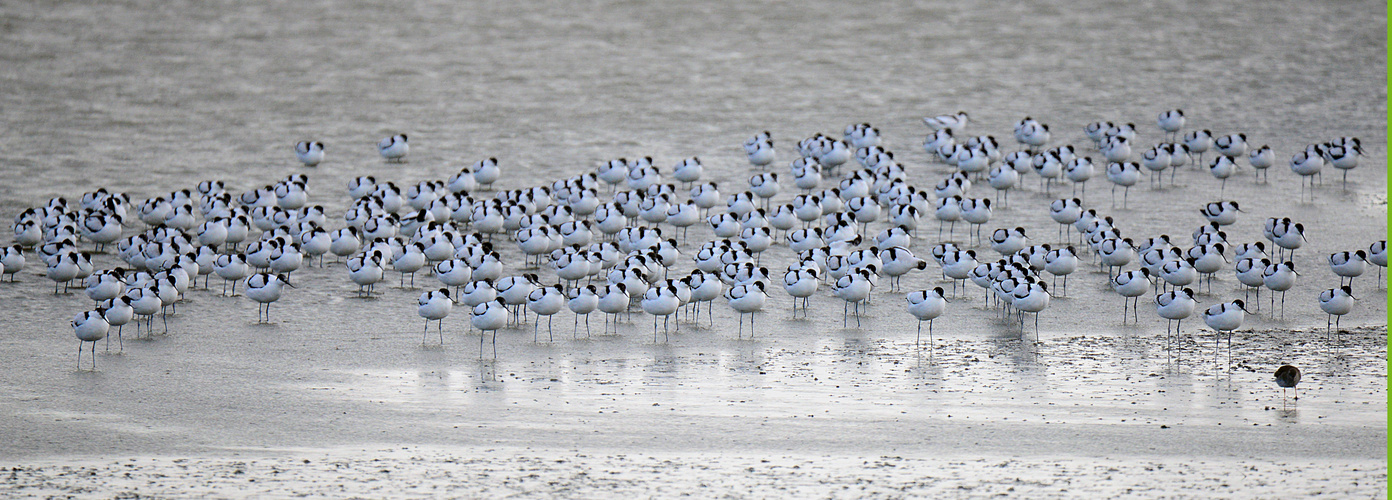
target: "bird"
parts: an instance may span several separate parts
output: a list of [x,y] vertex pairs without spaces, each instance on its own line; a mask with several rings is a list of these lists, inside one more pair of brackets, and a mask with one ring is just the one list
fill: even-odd
[[471,319],[472,326],[480,330],[480,359],[483,355],[484,332],[492,331],[494,358],[497,358],[496,343],[497,330],[505,327],[508,320],[509,313],[506,305],[501,297],[475,305],[473,309]]
[[[548,316],[548,335],[549,341],[554,340],[552,335],[551,324],[554,315],[566,306],[567,296],[561,284],[537,287],[529,292],[527,296],[527,308],[540,316]],[[534,342],[537,342],[537,331],[540,317],[534,325]]]
[[[1269,145],[1263,145],[1262,147],[1250,150],[1248,154],[1248,161],[1258,175],[1260,174],[1264,181],[1267,177],[1268,169],[1275,164],[1275,155]],[[1254,173],[1254,180],[1258,176]]]
[[1272,291],[1272,309],[1275,309],[1275,292],[1281,292],[1281,318],[1284,319],[1284,298],[1285,292],[1294,286],[1296,278],[1299,274],[1295,270],[1293,261],[1286,261],[1284,262],[1272,263],[1263,270],[1263,283],[1265,287]]
[[999,205],[1004,208],[1008,200],[1008,192],[1018,184],[1019,180],[1019,172],[1010,166],[1002,164],[992,167],[988,174],[988,184],[997,191],[1001,198]]
[[[1144,268],[1136,270],[1120,272],[1111,281],[1113,290],[1124,297],[1123,324],[1125,324],[1127,305],[1134,300],[1138,310],[1138,301],[1140,296],[1145,294],[1151,285],[1150,279],[1151,273],[1149,269]],[[1133,309],[1133,316],[1138,315]]]
[[607,285],[599,295],[597,304],[597,308],[601,311],[607,314],[606,318],[605,333],[608,333],[610,318],[613,318],[615,332],[617,333],[618,314],[627,313],[630,303],[630,294],[625,283],[620,282]]
[[1314,191],[1314,176],[1319,174],[1325,163],[1323,156],[1323,147],[1319,145],[1311,145],[1304,150],[1299,152],[1292,156],[1290,163],[1290,167],[1293,172],[1301,176],[1301,200],[1303,201],[1306,183],[1304,179],[1309,178],[1311,199],[1313,199]]
[[1271,265],[1270,260],[1264,257],[1248,257],[1237,260],[1234,268],[1236,277],[1244,287],[1244,297],[1253,290],[1257,293],[1257,300],[1256,304],[1259,310],[1260,298],[1260,290],[1264,285],[1264,272],[1267,266]]
[[1297,368],[1291,365],[1284,365],[1275,370],[1274,377],[1277,384],[1283,391],[1283,405],[1285,401],[1285,389],[1289,388],[1295,390],[1295,395],[1294,399],[1298,401],[1298,390],[1296,387],[1301,379],[1301,371]]
[[[481,189],[487,190],[492,189],[492,185],[501,178],[501,169],[496,158],[492,157],[479,161],[472,165],[471,169],[473,173],[476,182]],[[626,175],[627,171],[623,169],[622,173]]]
[[1333,323],[1333,330],[1337,331],[1339,326],[1338,322],[1341,316],[1350,312],[1356,299],[1352,294],[1351,288],[1345,285],[1338,288],[1328,289],[1320,293],[1318,298],[1320,308],[1329,315],[1327,322],[1327,332],[1330,332],[1330,323]]
[[764,281],[755,281],[751,283],[734,285],[723,293],[730,307],[739,312],[740,326],[738,337],[742,339],[743,318],[745,314],[750,314],[751,340],[754,335],[754,322],[755,314],[761,310],[767,298]]
[[1216,331],[1215,348],[1222,334],[1226,333],[1228,337],[1229,360],[1231,360],[1231,339],[1232,331],[1241,327],[1247,313],[1244,302],[1240,299],[1224,303],[1216,304],[1206,309],[1202,315],[1206,325]]
[[414,287],[414,274],[426,265],[427,259],[424,253],[425,245],[419,241],[405,247],[403,252],[392,263],[393,270],[399,272],[401,277],[400,286],[405,288],[405,278],[408,273],[411,277],[411,287]]
[[948,114],[922,118],[924,124],[934,131],[946,130],[950,133],[954,133],[965,128],[969,119],[968,113],[959,110],[956,114]]
[[703,166],[699,157],[693,157],[685,159],[680,162],[673,167],[673,177],[685,185],[689,187],[691,183],[699,181],[703,172]]
[[[98,309],[105,311],[103,315],[109,325],[118,327],[117,337],[118,337],[120,351],[123,352],[123,338],[121,334],[124,325],[133,320],[134,316],[134,310],[130,305],[131,299],[123,294],[122,296],[107,300],[98,305]],[[109,350],[109,336],[107,339],[107,350]]]
[[1064,240],[1064,231],[1066,226],[1076,223],[1082,215],[1083,211],[1080,198],[1061,198],[1051,202],[1049,206],[1050,218],[1059,224],[1059,237],[1060,241]]
[[258,302],[258,323],[269,323],[269,311],[271,304],[280,299],[284,285],[295,288],[284,274],[257,273],[247,278],[245,282],[246,287],[245,295],[254,301]]
[[1180,108],[1160,113],[1157,117],[1157,126],[1168,135],[1175,136],[1181,131],[1185,124],[1185,115]]
[[448,287],[454,287],[456,291],[461,287],[474,281],[472,278],[473,270],[465,260],[456,258],[454,259],[443,260],[434,265],[435,276],[440,282]]
[[[129,287],[126,292],[125,296],[132,308],[132,311],[136,318],[144,318],[146,325],[145,331],[147,335],[152,335],[152,323],[153,315],[160,312],[162,306],[162,302],[158,296],[151,288],[145,287]],[[137,328],[139,328],[139,321],[137,321]]]
[[372,292],[372,286],[382,280],[384,272],[382,261],[383,257],[380,251],[374,250],[355,255],[346,261],[345,266],[349,272],[350,279],[359,286],[358,295],[371,297]]
[[1223,156],[1234,159],[1247,153],[1248,145],[1246,141],[1246,136],[1243,132],[1220,137],[1215,139],[1213,145],[1216,152]]
[[[1182,342],[1181,332],[1182,320],[1189,317],[1196,306],[1196,302],[1193,298],[1193,291],[1187,287],[1179,290],[1164,293],[1156,296],[1157,313],[1163,318],[1168,320],[1167,327],[1167,349],[1172,330],[1176,339]],[[1169,325],[1173,323],[1173,329]]]
[[1358,166],[1358,157],[1363,153],[1358,138],[1346,138],[1342,140],[1327,143],[1323,151],[1324,158],[1327,163],[1343,172],[1343,188],[1347,191],[1347,173]]
[[1056,282],[1058,276],[1063,276],[1063,286],[1059,296],[1066,294],[1067,276],[1077,270],[1078,261],[1073,246],[1068,246],[1064,248],[1053,249],[1046,253],[1044,258],[1045,262],[1044,270],[1054,276]]
[[785,290],[793,300],[792,313],[796,317],[798,302],[802,303],[805,318],[807,313],[807,299],[817,291],[820,281],[817,267],[808,268],[794,264],[785,273],[783,279]]
[[875,267],[872,265],[866,268],[858,269],[853,272],[849,272],[841,276],[835,283],[833,294],[844,301],[843,312],[843,327],[847,326],[848,309],[851,304],[855,304],[855,315],[857,319],[857,327],[860,327],[860,304],[869,300],[873,285],[871,277],[875,272]]
[[773,162],[776,157],[776,152],[770,135],[767,131],[747,139],[744,145],[749,162],[754,166],[759,167],[765,167]]
[[1017,285],[1012,292],[1011,306],[1020,312],[1020,325],[1022,338],[1024,334],[1024,313],[1033,313],[1035,320],[1035,336],[1038,340],[1038,316],[1050,303],[1050,295],[1045,284],[1040,281],[1026,281]]
[[97,341],[105,338],[110,326],[104,316],[105,310],[99,309],[80,313],[72,320],[74,332],[79,341],[78,358],[77,366],[81,371],[81,354],[86,342],[92,342],[91,354],[92,358],[92,370],[96,371],[95,345]]
[[1191,155],[1196,152],[1199,155],[1198,160],[1192,162],[1198,167],[1203,159],[1203,155],[1213,144],[1213,137],[1211,131],[1206,130],[1194,130],[1185,135],[1183,139],[1183,144]]
[[1231,157],[1224,155],[1215,156],[1209,167],[1211,175],[1216,178],[1222,181],[1220,188],[1220,200],[1225,192],[1226,179],[1230,177],[1236,173],[1237,165]]
[[1025,247],[1028,238],[1023,227],[1017,227],[1013,229],[999,228],[992,233],[992,241],[991,248],[999,253],[1004,257],[1019,251]]
[[1225,202],[1212,202],[1207,204],[1199,212],[1209,221],[1221,225],[1230,225],[1235,223],[1237,219],[1237,214],[1241,211],[1238,202],[1234,201],[1227,201]]
[[667,324],[670,316],[676,312],[681,305],[681,301],[678,295],[678,289],[673,285],[651,287],[645,292],[639,306],[654,318],[654,343],[657,343],[657,318],[662,316],[664,325],[664,340],[669,340],[667,333]]
[[451,298],[447,288],[422,293],[418,299],[418,314],[425,319],[425,326],[422,339],[422,345],[425,344],[429,321],[437,321],[437,332],[439,333],[440,343],[443,347],[443,337],[442,326],[443,320],[451,311],[454,302]]
[[1361,249],[1353,252],[1344,251],[1330,254],[1327,259],[1331,269],[1336,275],[1340,276],[1341,285],[1344,285],[1344,278],[1348,279],[1347,285],[1351,287],[1353,279],[1363,274],[1365,270],[1367,261],[1367,253]]
[[1078,196],[1085,196],[1085,191],[1086,183],[1094,174],[1095,169],[1090,157],[1078,157],[1066,163],[1064,174],[1073,184],[1075,190],[1081,187],[1083,192]]
[[323,142],[317,141],[302,141],[295,145],[296,158],[303,164],[308,167],[312,167],[316,166],[323,161],[325,147]]
[[587,285],[584,287],[579,287],[572,289],[567,292],[567,306],[575,315],[575,321],[573,327],[573,339],[578,333],[578,326],[581,316],[584,316],[587,329],[587,339],[590,335],[589,318],[589,314],[597,309],[599,301],[598,291],[595,285]]
[[1113,183],[1112,194],[1112,205],[1115,206],[1115,199],[1114,194],[1116,185],[1124,188],[1123,205],[1125,209],[1129,195],[1129,188],[1138,182],[1140,175],[1139,165],[1133,162],[1112,162],[1108,164],[1106,173],[1108,180]]
[[940,287],[936,287],[931,290],[920,290],[907,294],[908,312],[918,319],[919,323],[915,343],[916,349],[920,344],[923,322],[927,321],[929,326],[930,345],[929,343],[930,357],[933,349],[932,328],[932,322],[944,312],[947,301],[943,296],[944,290]]
[[0,256],[0,264],[3,268],[3,274],[9,277],[11,282],[14,282],[15,275],[24,269],[27,260],[23,252],[23,247],[19,244],[15,244],[4,248],[3,252]]
[[897,291],[902,276],[913,270],[925,270],[928,262],[915,256],[911,250],[903,246],[890,246],[879,251],[877,257],[880,262],[881,273],[891,279],[891,291]]
[[1301,247],[1306,240],[1304,233],[1305,229],[1302,223],[1291,223],[1288,219],[1284,219],[1276,225],[1271,232],[1272,240],[1278,247],[1291,252],[1284,257],[1289,259],[1293,259],[1293,254],[1295,250]]
[[1383,282],[1382,277],[1382,270],[1387,267],[1387,259],[1386,240],[1381,240],[1370,245],[1368,252],[1368,256],[1367,261],[1378,267],[1378,278],[1379,287],[1381,287]]
[[85,291],[86,295],[92,300],[96,302],[100,302],[123,295],[126,287],[123,281],[121,281],[122,275],[121,271],[117,270],[108,270],[94,273],[86,278],[85,282],[86,286]]
[[58,287],[60,284],[64,286],[65,292],[67,283],[76,278],[80,271],[79,262],[79,253],[71,251],[66,251],[65,253],[57,254],[47,267],[46,277],[54,281],[55,285],[54,295],[60,294]]
[[379,153],[387,162],[403,162],[409,151],[408,138],[406,134],[398,134],[382,139],[378,144]]

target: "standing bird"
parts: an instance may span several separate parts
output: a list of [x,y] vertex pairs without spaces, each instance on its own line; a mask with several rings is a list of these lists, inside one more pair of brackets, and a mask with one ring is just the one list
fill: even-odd
[[428,330],[429,321],[437,321],[437,331],[439,335],[441,347],[443,344],[442,326],[443,320],[451,311],[453,303],[447,288],[442,288],[436,291],[429,291],[422,293],[418,300],[418,314],[426,320],[422,340],[424,346]]
[[1226,333],[1228,337],[1229,364],[1231,364],[1232,331],[1241,327],[1247,313],[1244,302],[1239,299],[1224,303],[1216,304],[1204,310],[1203,317],[1206,325],[1215,330],[1215,349],[1222,334]]
[[296,156],[299,161],[306,166],[311,167],[316,166],[324,160],[324,143],[317,141],[302,141],[295,145]]
[[1113,183],[1112,194],[1112,205],[1115,205],[1114,193],[1116,185],[1124,187],[1123,206],[1125,209],[1129,195],[1129,188],[1138,182],[1140,175],[1139,165],[1133,162],[1113,162],[1108,165],[1106,173],[1108,180]]
[[1053,249],[1046,253],[1044,258],[1045,262],[1044,270],[1053,275],[1056,283],[1058,276],[1063,276],[1064,280],[1060,296],[1066,295],[1067,276],[1077,270],[1078,260],[1072,246],[1068,246],[1064,248]]
[[480,359],[483,354],[483,348],[484,332],[492,331],[494,359],[497,357],[496,344],[497,330],[506,326],[509,314],[507,307],[502,298],[495,299],[478,304],[472,309],[471,324],[480,331]]
[[1216,178],[1222,181],[1220,188],[1220,200],[1225,192],[1226,179],[1230,177],[1236,173],[1237,165],[1231,157],[1223,155],[1216,156],[1209,167],[1211,174]]
[[1296,278],[1299,274],[1294,269],[1294,264],[1290,260],[1282,263],[1274,263],[1267,266],[1263,271],[1263,283],[1265,287],[1272,291],[1272,309],[1275,309],[1275,292],[1281,292],[1281,318],[1284,319],[1284,298],[1285,292],[1294,286]]
[[1035,321],[1035,336],[1037,340],[1039,334],[1038,321],[1039,313],[1048,307],[1050,300],[1050,295],[1045,284],[1041,281],[1035,281],[1031,283],[1019,283],[1012,292],[1011,306],[1020,312],[1020,322],[1021,334],[1023,338],[1024,313],[1033,313]]
[[12,283],[16,274],[24,269],[26,263],[26,259],[23,253],[23,247],[18,244],[3,248],[3,254],[0,254],[0,267],[3,267],[3,275],[8,275]]
[[402,162],[409,152],[408,138],[406,134],[398,134],[382,139],[378,145],[379,154],[388,162]]
[[631,297],[628,291],[625,283],[620,282],[608,285],[603,289],[603,293],[600,293],[597,308],[606,314],[605,334],[609,331],[610,318],[613,318],[614,327],[615,333],[617,333],[618,323],[618,315],[627,312],[631,301]]
[[1382,270],[1387,267],[1388,258],[1387,260],[1386,240],[1381,240],[1370,245],[1368,253],[1367,261],[1378,267],[1378,286],[1381,287],[1383,282],[1382,277]]
[[1347,285],[1351,288],[1353,279],[1363,274],[1366,268],[1367,254],[1362,250],[1358,250],[1354,252],[1347,251],[1330,254],[1328,258],[1328,262],[1333,272],[1341,278],[1341,285],[1344,285],[1344,278],[1348,279]]
[[497,181],[501,176],[501,171],[496,158],[490,158],[476,162],[472,167],[474,178],[481,189],[491,189],[493,183]]
[[640,307],[654,318],[654,343],[657,343],[657,317],[662,316],[664,325],[664,340],[669,340],[667,333],[668,321],[671,315],[679,309],[681,302],[676,286],[672,285],[665,286],[653,286],[646,291],[643,298],[640,302]]
[[1291,365],[1283,365],[1276,370],[1274,375],[1277,385],[1283,389],[1283,405],[1285,402],[1286,393],[1285,389],[1290,388],[1295,391],[1295,395],[1294,399],[1298,401],[1298,390],[1296,387],[1301,379],[1301,371],[1297,368]]
[[1346,138],[1340,141],[1333,141],[1327,144],[1323,152],[1324,159],[1328,164],[1343,171],[1343,189],[1347,189],[1347,173],[1358,165],[1358,157],[1363,153],[1358,138]]
[[908,312],[917,318],[919,322],[915,345],[917,349],[919,345],[922,331],[922,323],[926,320],[929,324],[930,346],[930,357],[933,349],[932,326],[933,320],[941,315],[945,310],[947,301],[943,296],[943,290],[940,286],[930,290],[921,290],[907,294]]
[[1249,163],[1255,171],[1254,176],[1254,181],[1259,174],[1263,180],[1267,180],[1267,173],[1269,168],[1275,164],[1275,154],[1268,145],[1264,145],[1260,148],[1251,150],[1248,154]]
[[736,285],[726,290],[724,295],[729,305],[739,313],[740,324],[739,337],[742,338],[743,318],[745,314],[750,314],[751,340],[754,334],[754,316],[763,306],[767,297],[764,281],[755,281],[751,283]]
[[573,339],[578,333],[578,325],[580,320],[580,316],[584,316],[587,329],[587,339],[590,335],[589,314],[598,308],[599,298],[596,285],[588,285],[582,288],[578,287],[569,291],[567,295],[567,306],[575,315],[575,321],[573,327]]
[[95,345],[97,341],[105,338],[110,326],[104,316],[105,311],[98,309],[92,311],[88,311],[78,314],[72,322],[75,334],[79,341],[78,358],[77,367],[81,369],[81,357],[82,349],[86,342],[92,342],[91,354],[92,358],[92,370],[96,371]]
[[1183,144],[1191,154],[1196,153],[1199,155],[1198,160],[1192,162],[1199,167],[1203,159],[1203,155],[1213,144],[1213,140],[1212,133],[1208,130],[1195,130],[1185,135],[1183,139]]
[[1341,316],[1350,312],[1356,299],[1352,294],[1350,286],[1343,286],[1323,291],[1319,296],[1319,304],[1321,309],[1329,315],[1329,320],[1327,320],[1327,332],[1331,331],[1329,327],[1331,322],[1333,323],[1333,328],[1336,332],[1339,327],[1338,322]]
[[1183,111],[1179,109],[1172,110],[1160,113],[1157,118],[1157,126],[1169,136],[1173,139],[1183,128],[1186,120]]
[[793,313],[795,318],[799,301],[803,304],[804,318],[807,313],[807,299],[817,291],[820,281],[817,267],[806,268],[793,265],[785,274],[783,278],[785,291],[793,298]]
[[[551,286],[538,287],[529,292],[527,298],[527,308],[540,316],[548,316],[548,340],[553,341],[551,326],[553,316],[565,306],[567,298],[562,285],[556,284]],[[534,342],[537,342],[537,331],[540,317],[534,325]]]
[[844,301],[843,312],[843,328],[847,323],[849,304],[855,304],[855,313],[857,320],[857,327],[861,327],[859,305],[869,300],[873,285],[871,277],[875,272],[875,267],[871,265],[840,276],[835,283],[833,294]]
[[1314,189],[1314,176],[1319,174],[1325,163],[1323,156],[1323,147],[1319,145],[1313,145],[1308,147],[1304,150],[1295,154],[1290,161],[1290,167],[1293,172],[1301,176],[1301,196],[1302,202],[1306,184],[1305,179],[1310,178],[1309,182],[1311,197],[1313,201]]
[[245,295],[258,303],[258,323],[269,323],[269,311],[271,304],[278,300],[281,296],[283,286],[293,286],[285,275],[277,275],[266,273],[258,273],[247,278],[245,282],[246,287]]
[[[118,337],[120,351],[123,352],[123,339],[122,335],[123,326],[133,320],[135,313],[131,303],[131,299],[123,294],[122,296],[104,301],[97,308],[105,311],[104,316],[110,326],[118,326],[117,338]],[[109,350],[109,336],[107,339],[107,350]]]
[[[1193,298],[1193,291],[1187,287],[1179,290],[1164,293],[1156,296],[1157,312],[1162,318],[1167,319],[1167,350],[1171,332],[1172,330],[1176,339],[1182,343],[1182,338],[1180,334],[1183,319],[1188,318],[1192,313],[1197,303]],[[1171,329],[1170,324],[1175,325]]]

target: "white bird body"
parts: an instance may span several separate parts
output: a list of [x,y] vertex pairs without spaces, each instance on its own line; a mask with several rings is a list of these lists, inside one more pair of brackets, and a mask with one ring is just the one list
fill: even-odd
[[1181,320],[1189,317],[1192,313],[1196,306],[1192,290],[1186,288],[1161,294],[1156,297],[1157,313],[1163,318],[1171,320]]
[[409,147],[406,134],[398,134],[383,139],[378,143],[379,154],[388,161],[401,161],[406,157],[409,152]]
[[324,160],[324,143],[317,141],[303,141],[296,144],[295,149],[297,158],[303,165],[311,167],[316,166]]
[[1241,299],[1228,302],[1216,304],[1206,309],[1203,314],[1205,324],[1218,332],[1229,332],[1241,327],[1246,315],[1245,305]]

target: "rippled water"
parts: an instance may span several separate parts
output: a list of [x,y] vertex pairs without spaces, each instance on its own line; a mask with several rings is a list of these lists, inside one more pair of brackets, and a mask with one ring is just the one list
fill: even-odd
[[[696,154],[728,195],[752,174],[739,143],[759,130],[773,132],[783,172],[797,140],[816,132],[837,135],[847,123],[872,122],[918,185],[933,184],[949,170],[923,153],[921,116],[966,110],[972,115],[971,133],[992,134],[1013,150],[1010,125],[1027,115],[1053,126],[1055,143],[1087,144],[1080,127],[1096,119],[1136,123],[1142,146],[1161,141],[1153,116],[1179,106],[1193,128],[1246,135],[1278,152],[1270,183],[1256,184],[1246,168],[1224,188],[1246,211],[1229,232],[1233,242],[1256,241],[1265,217],[1288,216],[1304,223],[1311,241],[1296,255],[1302,281],[1289,293],[1284,320],[1254,317],[1236,341],[1235,372],[1215,360],[1211,334],[1196,335],[1174,363],[1163,350],[1163,322],[1143,306],[1140,326],[1119,325],[1119,301],[1100,274],[1084,267],[1040,320],[1040,344],[1020,345],[1013,321],[997,320],[973,286],[934,326],[939,350],[914,354],[915,325],[902,310],[902,294],[878,291],[861,328],[842,328],[837,299],[819,293],[809,320],[790,320],[786,294],[774,290],[753,341],[733,339],[734,314],[718,303],[713,327],[685,323],[669,343],[652,344],[650,318],[638,314],[615,335],[571,341],[572,315],[556,316],[557,341],[532,344],[531,324],[500,335],[498,361],[478,361],[477,338],[458,311],[446,321],[445,348],[421,348],[414,290],[387,289],[378,299],[357,300],[341,266],[296,271],[298,285],[273,307],[273,326],[253,325],[253,302],[198,290],[170,321],[170,335],[127,343],[122,355],[100,355],[98,373],[74,373],[70,316],[89,305],[81,294],[51,296],[51,283],[30,269],[0,291],[10,318],[1,350],[4,456],[202,451],[236,447],[347,445],[382,442],[553,447],[836,450],[867,455],[886,449],[1014,454],[1260,456],[1293,447],[1309,457],[1385,458],[1386,294],[1367,277],[1358,281],[1359,306],[1341,322],[1358,328],[1336,348],[1313,330],[1326,320],[1313,297],[1336,283],[1322,256],[1386,239],[1385,5],[1374,3],[1265,2],[1030,2],[1026,4],[785,2],[755,3],[542,2],[472,5],[444,2],[409,5],[329,1],[313,3],[159,2],[12,5],[0,12],[0,110],[0,212],[9,217],[52,196],[75,198],[102,185],[140,199],[218,178],[236,193],[300,172],[310,175],[311,202],[325,205],[340,228],[347,179],[367,173],[403,185],[445,177],[481,158],[497,156],[507,174],[497,187],[509,190],[584,172],[611,158],[650,156],[663,168]],[[1181,241],[1204,220],[1195,212],[1219,196],[1217,181],[1187,166],[1174,187],[1133,189],[1127,209],[1112,206],[1104,177],[1089,182],[1085,200],[1136,238],[1167,233]],[[1310,203],[1294,201],[1300,185],[1285,161],[1305,145],[1342,136],[1359,136],[1368,153],[1344,190],[1332,168]],[[1043,243],[1055,240],[1045,195],[1030,175],[988,227],[1024,227]],[[1285,361],[1307,369],[1298,410],[1282,411],[1269,372]],[[402,131],[412,138],[408,164],[385,165],[373,149],[378,139]],[[308,138],[326,142],[328,160],[313,170],[296,165],[290,146]],[[1206,306],[1241,294],[1226,273],[1200,301]],[[940,285],[932,267],[904,279],[908,290]],[[776,271],[792,260],[781,246],[762,259]],[[1181,444],[1151,428],[1167,423],[1185,433]],[[938,241],[927,218],[920,254]],[[516,248],[502,244],[510,263],[521,260]],[[954,436],[935,445],[923,432]]]

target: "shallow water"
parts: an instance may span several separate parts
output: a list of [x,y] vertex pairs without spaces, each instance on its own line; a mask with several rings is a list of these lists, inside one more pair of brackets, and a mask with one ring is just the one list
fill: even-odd
[[[1327,341],[1316,294],[1338,283],[1322,256],[1386,239],[1386,155],[1385,8],[1384,4],[1037,2],[1019,6],[896,3],[867,8],[842,3],[653,5],[636,1],[469,6],[444,1],[405,7],[330,1],[249,6],[219,2],[19,5],[0,12],[4,126],[0,141],[0,212],[8,217],[57,195],[73,199],[101,185],[139,199],[218,178],[236,193],[300,172],[310,175],[311,202],[324,205],[340,228],[347,180],[367,173],[403,186],[447,176],[484,157],[498,157],[507,175],[495,187],[509,190],[584,172],[611,158],[651,156],[662,169],[695,154],[728,195],[753,174],[738,145],[755,131],[771,130],[780,153],[772,171],[785,172],[795,141],[819,131],[836,137],[847,123],[872,122],[918,186],[929,186],[950,171],[923,153],[921,116],[967,110],[972,134],[993,134],[1013,151],[1010,126],[1026,114],[1053,126],[1055,144],[1073,143],[1092,156],[1080,127],[1095,119],[1136,123],[1144,147],[1162,140],[1153,116],[1180,106],[1189,125],[1272,145],[1279,157],[1267,183],[1255,183],[1247,166],[1220,191],[1244,209],[1228,240],[1258,241],[1267,216],[1303,221],[1310,241],[1295,254],[1301,277],[1277,320],[1265,302],[1234,339],[1232,369],[1197,316],[1184,324],[1184,348],[1166,355],[1163,322],[1144,305],[1137,325],[1121,325],[1119,301],[1095,267],[1082,267],[1039,319],[1038,342],[1020,342],[1017,322],[1000,320],[973,285],[934,323],[934,350],[915,350],[916,325],[903,310],[903,295],[881,284],[857,328],[834,313],[842,302],[819,291],[808,319],[791,319],[787,294],[773,288],[753,340],[735,338],[735,314],[717,303],[713,325],[683,322],[669,340],[653,343],[651,317],[637,313],[613,335],[572,340],[570,313],[555,317],[555,341],[532,342],[531,324],[499,334],[497,360],[482,360],[461,308],[445,321],[445,346],[421,346],[415,289],[386,288],[376,299],[357,299],[341,265],[301,270],[267,325],[254,325],[253,302],[197,290],[169,321],[169,333],[127,342],[123,355],[99,353],[98,372],[76,372],[69,318],[90,304],[80,292],[58,296],[33,267],[0,291],[13,319],[4,330],[0,457],[159,455],[392,443],[529,449],[757,453],[775,450],[862,456],[893,452],[1084,458],[1154,455],[1226,460],[1286,454],[1337,461],[1386,460],[1386,291],[1367,276],[1356,282],[1357,307],[1340,321],[1352,333]],[[1196,211],[1221,196],[1217,180],[1186,165],[1174,185],[1133,187],[1125,209],[1112,203],[1105,176],[1089,181],[1084,199],[1134,238],[1168,233],[1181,242],[1203,221]],[[1285,162],[1305,145],[1342,136],[1360,136],[1368,154],[1343,189],[1332,167],[1311,200],[1296,201],[1300,184]],[[1070,188],[1044,193],[1028,175],[986,228],[1023,226],[1039,243],[1057,241],[1046,203]],[[1300,400],[1284,406],[1269,374],[1284,362],[1304,369]],[[408,132],[413,150],[406,164],[384,165],[373,149],[378,138]],[[305,138],[327,142],[327,161],[313,170],[296,166],[290,146]],[[1241,295],[1237,281],[1226,271],[1199,298],[1202,307]],[[904,278],[904,290],[947,285],[932,266]],[[923,255],[939,238],[926,218],[914,250]],[[761,258],[775,272],[792,261],[781,245]],[[708,228],[693,228],[684,251],[711,237]],[[507,263],[521,261],[515,245],[501,244]],[[982,185],[969,194],[995,197]]]

